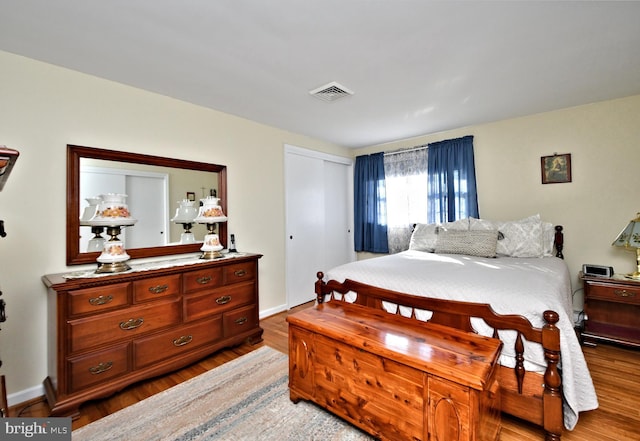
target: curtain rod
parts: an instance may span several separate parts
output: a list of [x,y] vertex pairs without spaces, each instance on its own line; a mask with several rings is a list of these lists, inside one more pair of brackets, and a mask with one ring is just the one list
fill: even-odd
[[384,156],[392,155],[397,154],[414,151],[420,151],[418,150],[428,149],[428,145],[421,145],[423,146],[418,146],[410,148],[397,150],[396,151],[386,152],[385,151]]

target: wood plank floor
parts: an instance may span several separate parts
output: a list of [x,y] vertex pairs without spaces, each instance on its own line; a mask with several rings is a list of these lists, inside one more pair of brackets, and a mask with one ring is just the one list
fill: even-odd
[[[600,345],[594,348],[583,348],[594,381],[600,404],[599,409],[581,414],[577,427],[574,431],[565,431],[562,438],[567,441],[613,441],[638,440],[640,435],[640,382],[637,377],[640,366],[640,351],[607,345]],[[219,352],[203,360],[173,373],[135,384],[108,398],[87,403],[80,408],[80,417],[72,423],[75,429],[216,367],[251,351],[264,344],[288,354],[288,331],[285,319],[287,315],[310,305],[303,305],[288,312],[284,312],[262,320],[261,325],[264,330],[264,341],[256,346],[245,344]],[[501,441],[544,440],[543,432],[537,427],[505,415],[502,422]],[[10,417],[43,417],[48,415],[49,409],[43,397],[10,408]]]

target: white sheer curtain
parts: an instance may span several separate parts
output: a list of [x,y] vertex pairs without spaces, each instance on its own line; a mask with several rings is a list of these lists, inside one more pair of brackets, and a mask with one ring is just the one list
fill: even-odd
[[427,223],[427,207],[428,203],[427,194],[428,179],[427,174],[427,150],[426,145],[409,150],[385,154],[384,161],[386,191],[388,235],[389,253],[395,253],[408,249],[413,223]]

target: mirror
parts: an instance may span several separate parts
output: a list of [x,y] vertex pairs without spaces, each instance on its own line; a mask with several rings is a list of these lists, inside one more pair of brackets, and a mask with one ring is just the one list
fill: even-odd
[[[183,226],[169,221],[174,217],[179,201],[188,198],[195,198],[197,207],[200,198],[213,195],[219,198],[223,211],[227,213],[227,195],[226,166],[206,163],[72,145],[67,145],[67,265],[94,263],[100,253],[87,251],[86,244],[93,235],[89,226],[80,226],[80,218],[84,210],[89,204],[85,199],[105,192],[105,188],[113,189],[106,192],[127,194],[132,188],[131,181],[142,181],[132,190],[136,195],[145,194],[142,198],[134,195],[134,199],[127,201],[132,218],[138,219],[135,226],[123,228],[122,238],[128,253],[132,259],[196,252],[200,252],[201,243],[180,244],[180,235],[184,230]],[[227,223],[219,223],[216,231],[226,249],[227,235]],[[192,230],[197,240],[201,241],[205,233],[204,225],[193,224]],[[144,222],[146,218],[156,221],[154,227],[145,226]],[[148,190],[150,184],[154,190]],[[145,195],[154,195],[153,199]],[[152,211],[158,215],[149,215]]]

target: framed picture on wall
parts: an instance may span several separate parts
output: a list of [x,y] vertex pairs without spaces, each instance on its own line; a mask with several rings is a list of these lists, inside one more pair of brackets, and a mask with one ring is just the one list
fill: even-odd
[[561,183],[572,182],[571,169],[571,154],[553,154],[555,155],[541,157],[541,168],[542,184]]
[[195,201],[195,192],[187,192],[186,195],[188,200],[191,201]]

